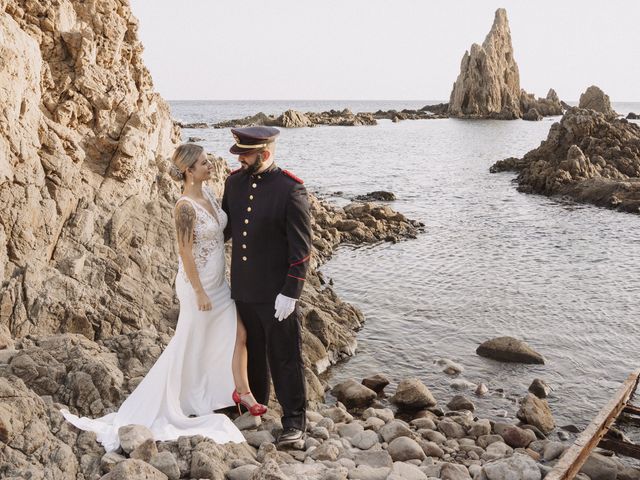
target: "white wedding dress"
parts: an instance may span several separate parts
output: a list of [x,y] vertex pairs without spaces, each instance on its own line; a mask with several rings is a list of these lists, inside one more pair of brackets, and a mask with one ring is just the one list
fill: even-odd
[[211,311],[199,311],[195,295],[180,260],[176,280],[176,291],[180,304],[180,312],[174,336],[148,373],[117,411],[96,419],[75,416],[65,409],[61,410],[65,418],[79,429],[93,431],[107,452],[119,448],[118,428],[132,424],[147,426],[153,433],[155,440],[174,440],[180,436],[203,435],[219,443],[245,441],[243,435],[226,415],[211,413],[215,410],[233,405],[231,397],[235,387],[232,372],[232,360],[236,336],[236,309],[225,278],[224,231],[228,218],[220,207],[212,191],[205,187],[204,192],[216,213],[215,217],[197,203],[184,196],[179,199],[188,201],[195,210],[194,257],[201,282],[212,303]]

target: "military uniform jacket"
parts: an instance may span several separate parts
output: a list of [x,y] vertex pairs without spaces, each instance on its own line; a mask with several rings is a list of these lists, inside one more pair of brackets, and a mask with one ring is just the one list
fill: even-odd
[[311,232],[308,196],[302,181],[278,167],[273,166],[266,171],[255,175],[248,175],[242,171],[235,171],[227,178],[222,203],[222,207],[229,217],[224,239],[232,238],[231,295],[234,300],[250,303],[271,303],[279,293],[295,299],[300,297],[307,271],[311,249]]

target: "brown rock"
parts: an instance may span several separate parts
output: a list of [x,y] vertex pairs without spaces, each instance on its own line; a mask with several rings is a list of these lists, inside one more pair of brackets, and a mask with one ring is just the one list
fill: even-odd
[[381,393],[384,389],[390,383],[389,379],[385,376],[381,374],[376,374],[366,378],[362,380],[362,384],[369,388],[377,393]]
[[435,406],[437,402],[427,387],[417,378],[404,379],[399,383],[394,396],[390,400],[400,407],[411,409],[418,409]]
[[608,116],[614,116],[618,114],[612,109],[609,98],[599,87],[592,85],[583,93],[581,94],[579,102],[579,108],[590,109],[604,114]]
[[476,351],[478,355],[502,361],[509,362],[529,363],[544,364],[544,358],[528,346],[525,342],[511,337],[506,336],[492,339],[481,344]]
[[546,400],[541,399],[530,393],[521,400],[517,416],[522,422],[535,426],[545,434],[550,433],[555,427],[555,422],[549,406]]

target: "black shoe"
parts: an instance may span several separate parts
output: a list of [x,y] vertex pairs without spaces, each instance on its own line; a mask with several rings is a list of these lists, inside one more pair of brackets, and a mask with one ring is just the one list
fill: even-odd
[[291,427],[286,427],[283,431],[278,438],[278,444],[280,445],[293,443],[303,439],[304,432],[299,429]]

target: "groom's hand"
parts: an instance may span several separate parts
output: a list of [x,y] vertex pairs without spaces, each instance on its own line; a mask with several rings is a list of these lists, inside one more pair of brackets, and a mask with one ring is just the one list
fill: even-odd
[[275,317],[280,321],[286,319],[294,311],[297,300],[286,296],[281,294],[276,297],[275,304]]

